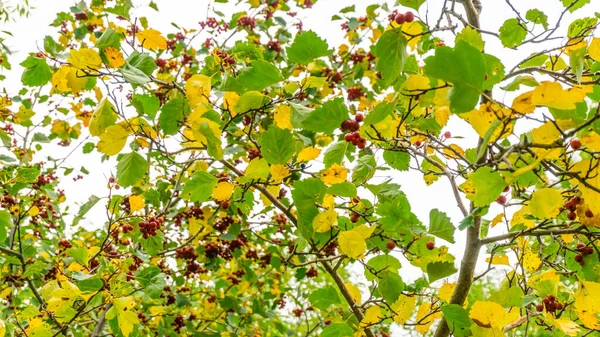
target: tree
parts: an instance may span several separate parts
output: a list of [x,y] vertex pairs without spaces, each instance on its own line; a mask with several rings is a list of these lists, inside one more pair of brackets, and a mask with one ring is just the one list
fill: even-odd
[[[313,31],[305,29],[299,19],[314,1],[249,0],[234,4],[219,0],[209,7],[210,16],[195,27],[178,27],[160,32],[145,17],[135,17],[130,0],[90,0],[58,13],[42,46],[11,70],[12,55],[3,49],[0,68],[21,72],[22,88],[7,88],[0,98],[2,154],[0,213],[0,336],[388,336],[393,322],[405,330],[436,336],[584,336],[600,332],[600,281],[598,240],[600,221],[600,38],[594,37],[600,14],[573,20],[562,37],[565,14],[590,9],[589,0],[563,0],[554,22],[543,10],[505,2],[510,11],[501,27],[485,27],[478,18],[483,9],[479,0],[447,1],[401,0],[393,7],[373,3],[361,14],[353,6],[344,8],[331,19],[346,31],[344,44],[333,45]],[[419,219],[410,207],[428,207],[426,200],[409,200],[399,184],[398,171],[421,176],[428,185],[446,181],[448,197],[464,218],[455,224],[445,212],[432,208],[427,219]],[[106,187],[85,200],[73,200],[61,185],[72,179],[86,189],[86,180],[105,180]],[[538,48],[511,68],[503,56],[486,53],[485,44],[499,41],[506,49]],[[85,158],[86,166],[114,165],[113,177],[94,176],[69,164],[77,156]],[[447,128],[449,119],[460,120],[476,137],[461,139],[458,131]],[[449,245],[462,241],[460,262]],[[419,277],[409,277],[407,270],[419,271]],[[158,11],[161,2],[147,5]]]

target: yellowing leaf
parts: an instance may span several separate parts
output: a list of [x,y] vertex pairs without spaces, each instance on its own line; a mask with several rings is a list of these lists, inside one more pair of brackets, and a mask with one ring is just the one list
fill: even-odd
[[98,144],[98,151],[110,156],[118,154],[124,147],[127,141],[129,135],[128,131],[119,125],[113,125],[108,127],[104,133],[100,137],[100,141]]
[[525,206],[522,206],[519,210],[514,213],[510,223],[511,228],[512,227],[520,224],[524,224],[526,228],[531,228],[535,226],[535,221],[532,219],[526,218],[530,213],[529,208],[526,204]]
[[552,314],[547,314],[546,317],[547,321],[548,321],[559,329],[568,336],[577,336],[580,329],[578,325],[574,322],[566,318],[560,317],[562,318],[554,318]]
[[197,74],[188,79],[185,85],[186,95],[189,100],[190,107],[195,108],[199,103],[208,103],[208,98],[210,94],[211,88],[211,78],[205,75]]
[[497,215],[492,219],[490,225],[492,228],[494,227],[504,219],[504,215],[505,214],[501,213]]
[[286,128],[291,130],[293,127],[291,123],[291,109],[289,106],[285,105],[279,105],[275,107],[274,112],[274,119],[275,123],[279,128],[284,129]]
[[[441,312],[438,312],[431,314],[435,308],[433,304],[429,302],[423,302],[420,306],[417,312],[416,317],[416,321],[422,321],[423,324],[417,325],[416,329],[420,334],[424,334],[429,331],[431,326],[435,320],[441,317]],[[423,319],[426,317],[427,315],[427,319]]]
[[[483,138],[494,125],[494,121],[502,121],[510,117],[511,113],[510,109],[500,107],[496,104],[488,103],[480,105],[479,109],[475,109],[467,113],[461,114],[460,117],[464,119],[472,126],[479,136]],[[512,132],[514,122],[511,122],[504,127],[501,123],[495,127],[495,129],[492,134],[492,139],[505,138],[509,136]]]
[[36,317],[28,321],[28,327],[26,331],[27,336],[33,337],[42,336],[53,336],[52,327],[48,324],[40,317]]
[[82,48],[78,50],[71,50],[70,55],[72,56],[66,60],[74,67],[88,72],[94,72],[102,67],[102,61],[99,55],[95,50],[86,48]]
[[348,231],[342,231],[339,233],[338,240],[340,252],[352,258],[357,259],[363,259],[366,251],[366,244],[365,240],[360,233],[352,230]]
[[537,105],[541,105],[553,108],[566,110],[575,109],[575,103],[583,102],[586,95],[585,91],[574,89],[563,90],[561,83],[545,81],[533,90],[532,101]]
[[382,317],[381,316],[381,309],[377,306],[370,306],[365,312],[364,316],[360,323],[360,327],[363,328],[368,327],[371,325],[378,323]]
[[314,231],[318,233],[323,233],[329,231],[332,227],[337,225],[337,221],[338,215],[333,208],[328,210],[320,213],[314,218],[312,223]]
[[393,318],[396,323],[403,325],[412,315],[416,305],[417,296],[409,296],[401,294],[398,299],[395,303],[391,305],[392,309],[397,313]]
[[434,117],[437,123],[441,126],[445,126],[447,123],[449,119],[450,113],[449,107],[447,106],[440,106],[434,110]]
[[[491,264],[496,265],[505,265],[510,266],[509,259],[507,255],[503,255],[501,256],[495,255],[492,260]],[[490,258],[486,258],[486,262],[490,263]]]
[[363,239],[366,240],[369,238],[375,229],[376,227],[374,226],[368,227],[364,224],[361,224],[361,225],[354,228],[352,230],[360,234]]
[[532,215],[539,219],[549,219],[554,218],[560,213],[560,209],[564,202],[562,195],[557,189],[551,188],[543,188],[537,190],[533,192],[532,197],[529,203],[529,208]]
[[110,66],[113,68],[118,68],[124,65],[125,64],[125,60],[121,52],[115,48],[111,46],[109,47],[108,47],[104,50],[104,54],[106,57]]
[[514,99],[511,108],[521,114],[528,114],[534,112],[536,105],[533,101],[533,93],[531,90],[530,92],[526,92],[520,95]]
[[234,92],[225,92],[224,97],[224,102],[225,108],[229,110],[232,116],[234,117],[237,115],[237,111],[234,108],[234,107],[240,97],[241,96]]
[[406,36],[408,40],[408,46],[413,50],[415,49],[418,43],[422,37],[423,27],[418,21],[414,21],[410,23],[404,23],[402,26],[402,31]]
[[275,183],[280,183],[282,182],[284,178],[288,177],[290,174],[290,172],[284,165],[280,164],[276,164],[278,165],[274,165],[270,166],[269,171]]
[[37,206],[33,206],[29,209],[28,214],[28,215],[33,217],[36,216],[40,213],[39,208]]
[[600,136],[597,132],[591,131],[580,138],[581,143],[588,149],[591,150],[596,151],[600,151]]
[[575,295],[575,310],[584,327],[595,330],[600,330],[600,322],[597,317],[597,313],[600,312],[600,283],[591,282],[580,280],[578,289]]
[[351,283],[345,283],[345,285],[347,289],[355,303],[360,304],[362,299],[360,289],[355,285]]
[[126,337],[133,331],[133,325],[140,323],[135,309],[135,301],[132,296],[123,297],[117,298],[113,301],[113,306],[108,310],[106,314],[106,318],[110,320],[117,316],[118,321],[118,325],[120,329],[122,334]]
[[143,197],[139,195],[131,195],[129,198],[130,209],[132,213],[135,212],[142,210],[145,206],[145,201]]
[[137,33],[136,36],[138,40],[143,47],[154,51],[159,50],[165,50],[167,47],[167,42],[165,38],[161,34],[159,31],[152,29],[148,29]]
[[6,333],[6,326],[4,320],[0,319],[0,337],[4,337]]
[[506,324],[510,323],[510,318],[504,308],[499,304],[494,302],[484,301],[476,301],[471,308],[469,316],[478,326],[485,328],[493,328],[491,327],[503,328]]
[[299,162],[304,161],[308,161],[312,160],[316,158],[320,155],[321,150],[315,148],[311,146],[312,147],[307,147],[300,151],[298,155],[297,161]]
[[[596,188],[600,188],[600,171],[595,162],[593,163],[588,159],[579,162],[574,165],[573,166],[570,171],[578,174],[581,178],[587,177],[586,182],[587,184]],[[600,193],[598,193],[591,188],[589,188],[583,184],[579,183],[576,179],[571,179],[571,184],[578,187],[582,197],[593,214],[600,214]]]
[[93,136],[100,136],[109,126],[114,125],[119,115],[116,114],[114,105],[106,99],[103,99],[98,105],[96,109],[90,118],[89,127],[90,134]]
[[593,38],[589,46],[588,52],[590,57],[594,59],[596,61],[600,62],[600,38]]
[[321,172],[321,180],[325,183],[329,185],[345,182],[347,177],[348,169],[337,164],[333,164],[330,168],[325,170]]
[[451,283],[445,282],[440,288],[438,291],[438,297],[443,300],[449,303],[453,292],[456,287],[456,283]]
[[403,93],[409,96],[413,96],[422,92],[426,92],[431,87],[429,78],[423,75],[419,74],[413,74],[409,76],[404,85],[405,87]]
[[212,197],[217,201],[225,201],[230,199],[232,194],[235,187],[235,185],[228,182],[218,182],[213,192]]
[[539,258],[537,254],[529,250],[526,250],[523,256],[523,265],[527,271],[531,272],[535,271],[541,266],[542,262],[540,258]]

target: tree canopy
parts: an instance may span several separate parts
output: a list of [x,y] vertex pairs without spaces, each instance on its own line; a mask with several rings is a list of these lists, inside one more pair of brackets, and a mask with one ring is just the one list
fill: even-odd
[[[326,27],[344,31],[344,41],[336,45],[301,22],[306,12],[326,1],[302,0],[189,1],[189,9],[208,12],[195,27],[182,27],[175,21],[167,31],[137,12],[131,0],[85,0],[58,11],[39,47],[19,62],[0,38],[0,81],[10,72],[18,72],[22,83],[17,88],[0,82],[0,161],[0,336],[56,337],[61,336],[312,336],[337,337],[415,334],[434,336],[594,336],[600,332],[600,230],[600,37],[596,37],[599,17],[590,0],[549,1],[555,12],[507,0],[502,26],[488,28],[479,18],[487,3],[478,1],[397,0],[395,4],[369,3],[365,10],[350,6],[337,10]],[[462,220],[454,221],[445,210],[427,207],[427,189],[419,201],[408,197],[401,178],[409,174],[429,184],[445,184],[449,208],[455,207]],[[485,44],[500,43],[505,50],[533,49],[528,57],[514,62],[502,52],[492,55]],[[27,0],[14,7],[0,7],[0,18],[19,20],[29,9]],[[89,199],[74,198],[64,186],[69,182],[90,193]],[[136,5],[156,11],[169,2],[155,0]],[[90,167],[111,166],[111,176],[92,175]],[[447,123],[459,120],[466,130],[451,130]],[[429,217],[417,217],[415,208],[427,208]],[[90,190],[90,181],[103,181],[102,188]],[[72,166],[73,158],[84,158],[84,167]],[[571,12],[581,17],[567,21]]]

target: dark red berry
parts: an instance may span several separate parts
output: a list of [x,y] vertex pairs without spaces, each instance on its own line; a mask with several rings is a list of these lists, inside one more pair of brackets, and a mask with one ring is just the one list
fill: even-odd
[[577,217],[576,213],[572,211],[567,214],[567,218],[572,221],[576,219]]
[[355,121],[360,122],[362,122],[364,119],[364,115],[360,113],[358,113],[355,117]]
[[400,25],[406,22],[406,18],[404,14],[400,13],[396,15],[395,19],[394,19],[396,23]]
[[388,241],[386,245],[387,249],[392,250],[394,249],[396,245],[394,241]]
[[580,149],[582,145],[580,141],[577,139],[575,139],[570,142],[570,144],[571,148],[575,150],[579,150]]
[[572,202],[574,201],[570,201],[566,203],[565,206],[566,209],[572,212],[575,211],[576,207],[576,203]]
[[227,209],[228,209],[230,205],[228,201],[222,201],[220,205],[222,207],[220,208]]
[[411,12],[407,12],[404,14],[405,20],[408,23],[413,22],[415,18],[413,13]]
[[581,201],[581,197],[577,196],[575,196],[572,200],[573,203],[575,204],[579,204]]
[[415,142],[415,146],[418,147],[420,147],[422,144],[422,142],[418,140],[418,141]]
[[504,206],[505,205],[506,205],[507,200],[505,196],[501,195],[496,199],[496,201],[497,203]]
[[586,245],[584,243],[580,243],[576,245],[577,249],[581,249],[585,248]]
[[556,309],[558,310],[562,310],[563,309],[563,305],[561,303],[557,303],[556,305]]
[[585,216],[589,218],[593,218],[594,216],[594,215],[591,210],[587,209],[585,212]]
[[341,128],[342,131],[345,131],[350,130],[350,125],[351,121],[349,120],[344,120],[341,124],[340,128]]
[[110,178],[109,176],[109,183],[114,183],[115,182],[115,178],[111,176]]
[[541,304],[539,304],[536,306],[536,310],[539,312],[543,311],[543,305]]
[[353,134],[349,133],[344,135],[344,140],[347,142],[352,142],[354,138]]
[[592,247],[586,247],[583,251],[584,254],[589,255],[593,254],[594,250]]
[[429,250],[433,250],[435,246],[434,242],[432,241],[430,241],[426,243],[426,248]]
[[505,193],[510,191],[510,186],[506,186],[503,192]]
[[579,254],[575,256],[574,260],[577,262],[582,262],[583,260],[583,255]]

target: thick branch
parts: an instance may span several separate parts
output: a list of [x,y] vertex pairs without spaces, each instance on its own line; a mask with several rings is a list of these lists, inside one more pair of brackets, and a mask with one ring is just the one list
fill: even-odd
[[[539,237],[548,236],[555,236],[569,234],[578,234],[591,235],[592,233],[587,232],[585,225],[580,227],[563,229],[547,230],[538,230],[524,231],[512,232],[492,237],[488,237],[480,240],[479,242],[481,246],[488,244],[497,242],[505,240],[513,239],[518,237],[531,236]],[[600,236],[600,232],[596,234]]]

